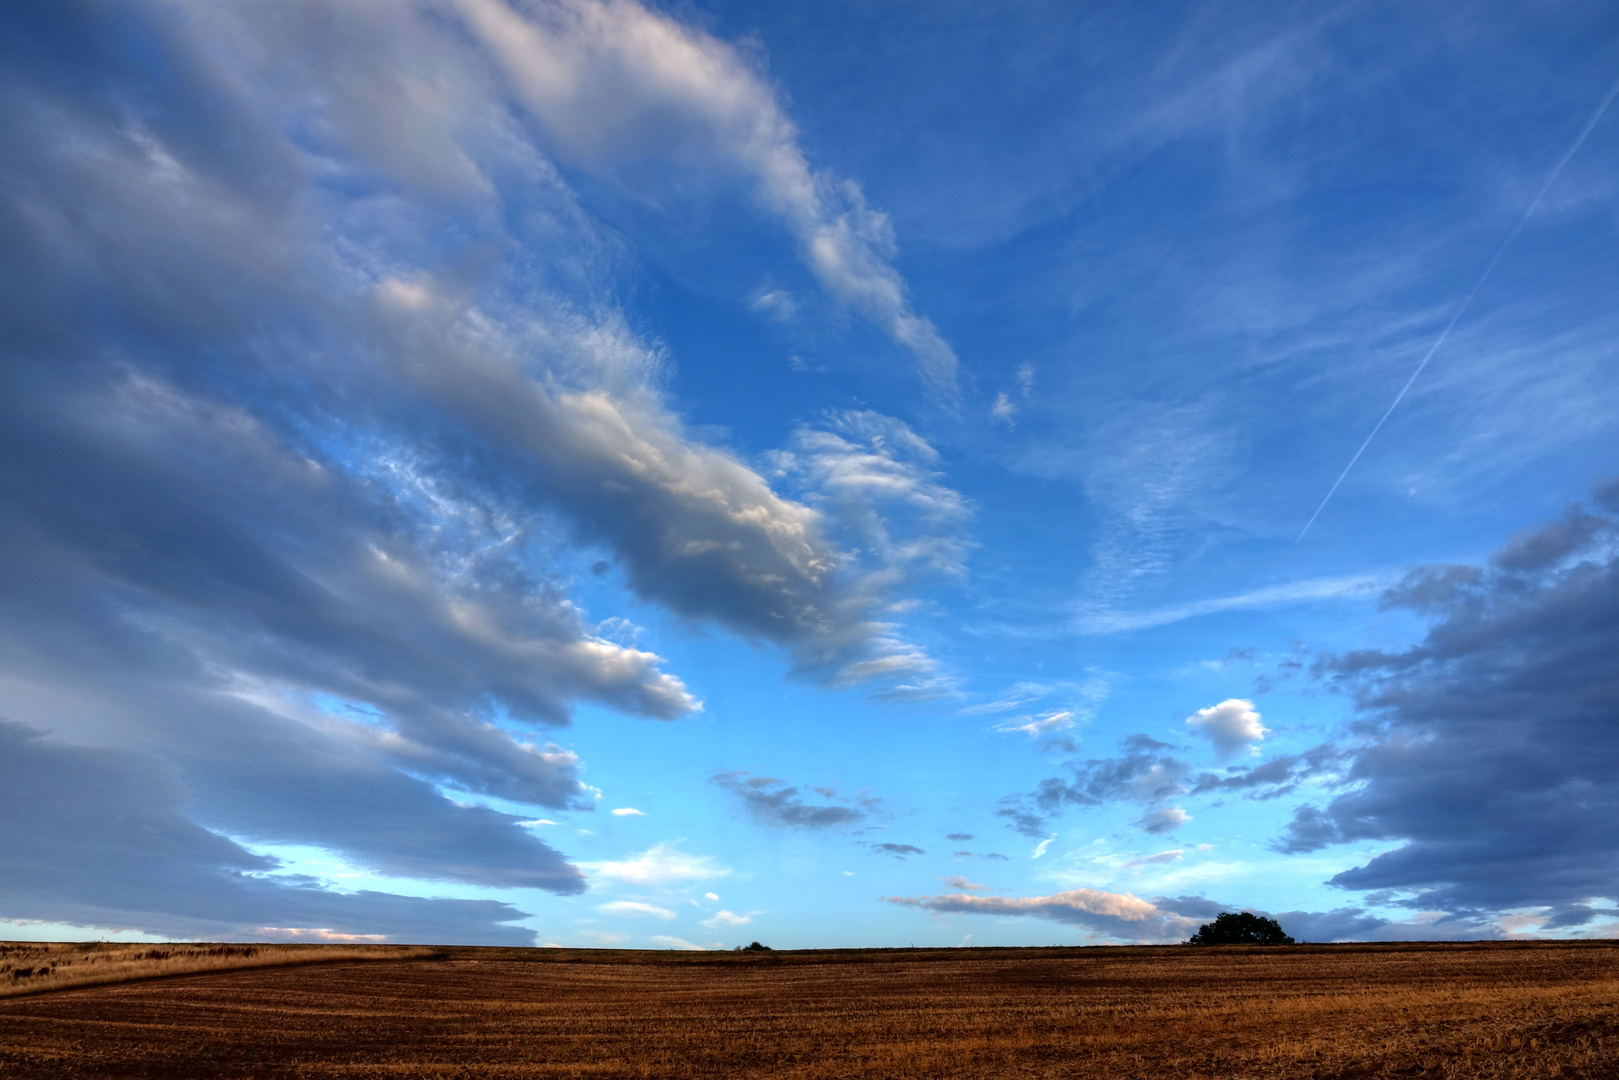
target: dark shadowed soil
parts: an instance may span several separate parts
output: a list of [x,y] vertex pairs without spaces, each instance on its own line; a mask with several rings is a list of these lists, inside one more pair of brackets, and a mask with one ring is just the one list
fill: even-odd
[[1619,942],[1453,946],[1317,946],[1261,949],[1135,948],[815,952],[750,955],[451,949],[429,959],[352,962],[205,974],[0,1000],[0,1077],[89,1077],[1047,1077],[1106,1078],[1487,1077],[1619,1078]]

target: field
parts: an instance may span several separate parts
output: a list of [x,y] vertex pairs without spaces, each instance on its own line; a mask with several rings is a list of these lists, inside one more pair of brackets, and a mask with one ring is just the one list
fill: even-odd
[[343,959],[341,946],[273,966],[78,988],[0,1000],[0,1076],[257,1077],[818,1077],[1333,1078],[1401,1076],[1619,1078],[1619,942],[1456,945],[898,950],[694,954],[461,948],[367,953],[367,959]]

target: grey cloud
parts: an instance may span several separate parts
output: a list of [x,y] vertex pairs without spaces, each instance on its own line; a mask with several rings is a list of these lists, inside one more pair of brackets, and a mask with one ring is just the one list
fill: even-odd
[[979,914],[1003,916],[1026,916],[1074,925],[1121,940],[1130,941],[1167,941],[1185,938],[1197,927],[1194,920],[1132,895],[1082,888],[1036,897],[994,897],[966,893],[913,897],[896,896],[884,898],[887,902],[942,914]]
[[1334,745],[1324,744],[1299,754],[1279,755],[1253,767],[1232,766],[1225,770],[1224,774],[1202,773],[1195,778],[1189,792],[1194,795],[1233,791],[1243,791],[1249,799],[1264,801],[1292,794],[1304,780],[1335,775],[1335,771],[1348,757],[1347,753]]
[[1147,812],[1133,824],[1149,834],[1160,835],[1169,833],[1190,820],[1190,816],[1179,807],[1167,807]]
[[958,842],[967,842],[974,839],[974,835],[966,833],[952,833],[945,836],[946,839]]
[[1333,884],[1357,890],[1399,890],[1400,903],[1464,920],[1510,909],[1547,908],[1560,926],[1577,925],[1589,899],[1612,896],[1619,865],[1619,711],[1619,555],[1612,542],[1615,520],[1576,507],[1540,531],[1516,537],[1483,567],[1420,568],[1389,593],[1389,600],[1422,611],[1433,619],[1422,641],[1403,651],[1371,650],[1324,658],[1317,673],[1353,696],[1362,745],[1348,756],[1341,775],[1346,789],[1323,806],[1302,806],[1276,845],[1283,851],[1311,851],[1334,843],[1397,840],[1401,845],[1331,879]]
[[273,939],[278,929],[326,929],[343,933],[382,934],[395,941],[460,941],[491,944],[533,944],[533,932],[510,924],[527,914],[501,902],[415,898],[375,892],[336,893],[304,878],[270,875],[277,864],[191,822],[184,814],[189,795],[175,772],[150,755],[60,744],[23,725],[0,720],[0,810],[9,826],[0,832],[0,904],[9,916],[117,929],[138,929],[180,938]]
[[870,845],[872,852],[878,854],[883,854],[902,859],[909,855],[921,855],[926,854],[925,850],[913,845],[885,842]]
[[1016,830],[1031,837],[1044,837],[1051,819],[1073,806],[1086,807],[1115,802],[1155,803],[1187,792],[1192,767],[1168,752],[1174,747],[1144,735],[1135,735],[1124,740],[1125,754],[1119,757],[1067,763],[1073,779],[1055,777],[1043,779],[1032,794],[1007,798],[998,814],[1009,819]]
[[[762,823],[792,828],[827,828],[851,826],[866,820],[879,800],[863,795],[855,799],[813,804],[804,799],[798,787],[772,777],[754,776],[742,771],[716,773],[710,781],[739,798],[750,815]],[[836,793],[824,788],[811,788],[825,799],[833,799]]]

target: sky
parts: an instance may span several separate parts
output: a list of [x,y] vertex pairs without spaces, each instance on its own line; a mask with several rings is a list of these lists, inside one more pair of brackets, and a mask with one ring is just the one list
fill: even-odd
[[725,3],[718,0],[309,0],[64,2],[6,7],[0,60],[0,938],[355,940],[690,949],[1178,942],[1219,911],[1261,911],[1302,941],[1619,936],[1619,107],[1619,12],[1609,3]]

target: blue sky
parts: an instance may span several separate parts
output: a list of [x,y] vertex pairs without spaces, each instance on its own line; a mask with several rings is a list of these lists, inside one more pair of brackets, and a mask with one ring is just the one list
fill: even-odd
[[1179,940],[1218,910],[1264,910],[1307,940],[1619,933],[1619,690],[1611,670],[1619,633],[1619,203],[1615,198],[1619,21],[1609,5],[640,4],[629,0],[451,0],[243,5],[170,0],[17,8],[0,37],[0,441],[0,805],[0,936],[414,940],[659,947],[1028,944]]

